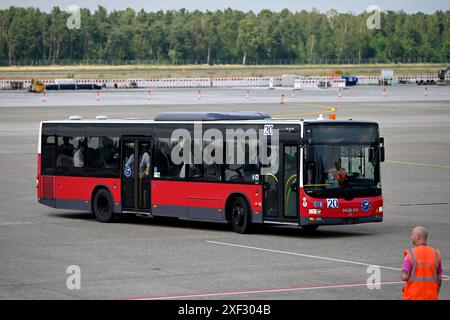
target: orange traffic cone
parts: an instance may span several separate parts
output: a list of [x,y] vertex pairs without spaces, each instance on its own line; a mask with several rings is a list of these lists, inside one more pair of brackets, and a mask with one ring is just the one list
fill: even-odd
[[42,92],[42,101],[44,102],[48,101],[46,99],[46,94],[45,90],[43,91]]

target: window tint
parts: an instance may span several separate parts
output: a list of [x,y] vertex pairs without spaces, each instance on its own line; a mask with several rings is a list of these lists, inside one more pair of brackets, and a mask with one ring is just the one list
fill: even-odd
[[[200,141],[196,140],[192,143],[191,155],[194,155],[195,149],[202,150],[202,160],[202,164],[195,164],[193,158],[189,166],[190,176],[190,180],[197,181],[221,181],[222,174],[221,173],[222,169],[223,155],[221,157],[219,152],[218,152],[220,159],[216,159],[216,155],[215,153],[217,149],[211,149],[211,154],[208,153],[207,147],[213,142],[208,140],[203,140],[203,145],[199,147]],[[211,157],[210,161],[206,161],[209,163],[205,163],[205,156],[203,152],[207,152],[206,156]]]
[[306,149],[305,158],[304,186],[307,194],[314,197],[329,198],[334,198],[343,197],[349,199],[356,197],[360,197],[377,196],[381,194],[381,189],[378,157],[370,157],[378,152],[375,147],[367,146],[331,146],[322,145],[318,146],[311,146]]
[[328,145],[337,144],[366,144],[375,143],[378,137],[378,126],[374,124],[366,125],[356,125],[352,126],[338,125],[331,126],[326,124],[314,124],[306,127],[306,136],[312,137],[314,144],[324,144]]
[[41,175],[55,175],[55,170],[56,148],[56,140],[54,135],[49,136],[45,135],[42,137],[41,156]]
[[119,177],[119,152],[120,150],[119,137],[96,136],[87,138],[86,163],[86,174],[90,176],[103,177]]
[[62,175],[83,175],[84,171],[85,159],[85,138],[81,137],[59,136],[57,140],[57,151],[56,164],[58,173]]
[[[225,181],[229,182],[246,183],[259,183],[259,171],[260,171],[258,158],[257,157],[257,153],[255,148],[251,147],[257,145],[255,141],[250,142],[250,140],[246,139],[244,147],[245,149],[245,153],[244,163],[225,164]],[[240,152],[238,147],[238,152]]]
[[168,138],[160,138],[155,140],[155,145],[154,170],[154,178],[173,179],[185,179],[185,167],[182,163],[178,165],[172,162],[171,156],[172,148],[180,142],[177,140],[172,141]]

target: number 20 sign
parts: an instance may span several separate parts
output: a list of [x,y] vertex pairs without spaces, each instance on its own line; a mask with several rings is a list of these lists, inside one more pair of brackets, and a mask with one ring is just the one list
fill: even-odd
[[264,135],[268,136],[266,135],[272,136],[273,134],[273,125],[265,125],[264,128]]
[[327,208],[334,209],[338,208],[338,200],[336,199],[327,199]]

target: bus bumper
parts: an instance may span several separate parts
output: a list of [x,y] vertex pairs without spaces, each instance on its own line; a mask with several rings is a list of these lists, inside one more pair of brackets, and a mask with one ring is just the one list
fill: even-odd
[[313,221],[308,217],[300,217],[300,226],[311,226],[334,225],[342,225],[353,224],[368,223],[383,222],[383,216],[367,216],[365,217],[356,217],[340,218],[336,218],[318,217]]

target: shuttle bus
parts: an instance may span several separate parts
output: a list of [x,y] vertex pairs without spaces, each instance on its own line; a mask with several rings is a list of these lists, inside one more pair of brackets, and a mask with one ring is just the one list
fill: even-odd
[[257,112],[207,112],[175,113],[165,112],[152,119],[127,119],[113,120],[101,115],[95,119],[86,119],[76,116],[60,121],[44,121],[40,124],[37,175],[37,197],[40,204],[60,209],[91,211],[100,222],[110,222],[117,216],[128,214],[152,217],[173,217],[181,219],[229,223],[235,232],[245,233],[258,224],[283,224],[314,230],[320,226],[379,222],[383,221],[383,203],[379,164],[384,161],[384,139],[380,137],[378,124],[374,122],[332,120],[272,119],[268,114]]

